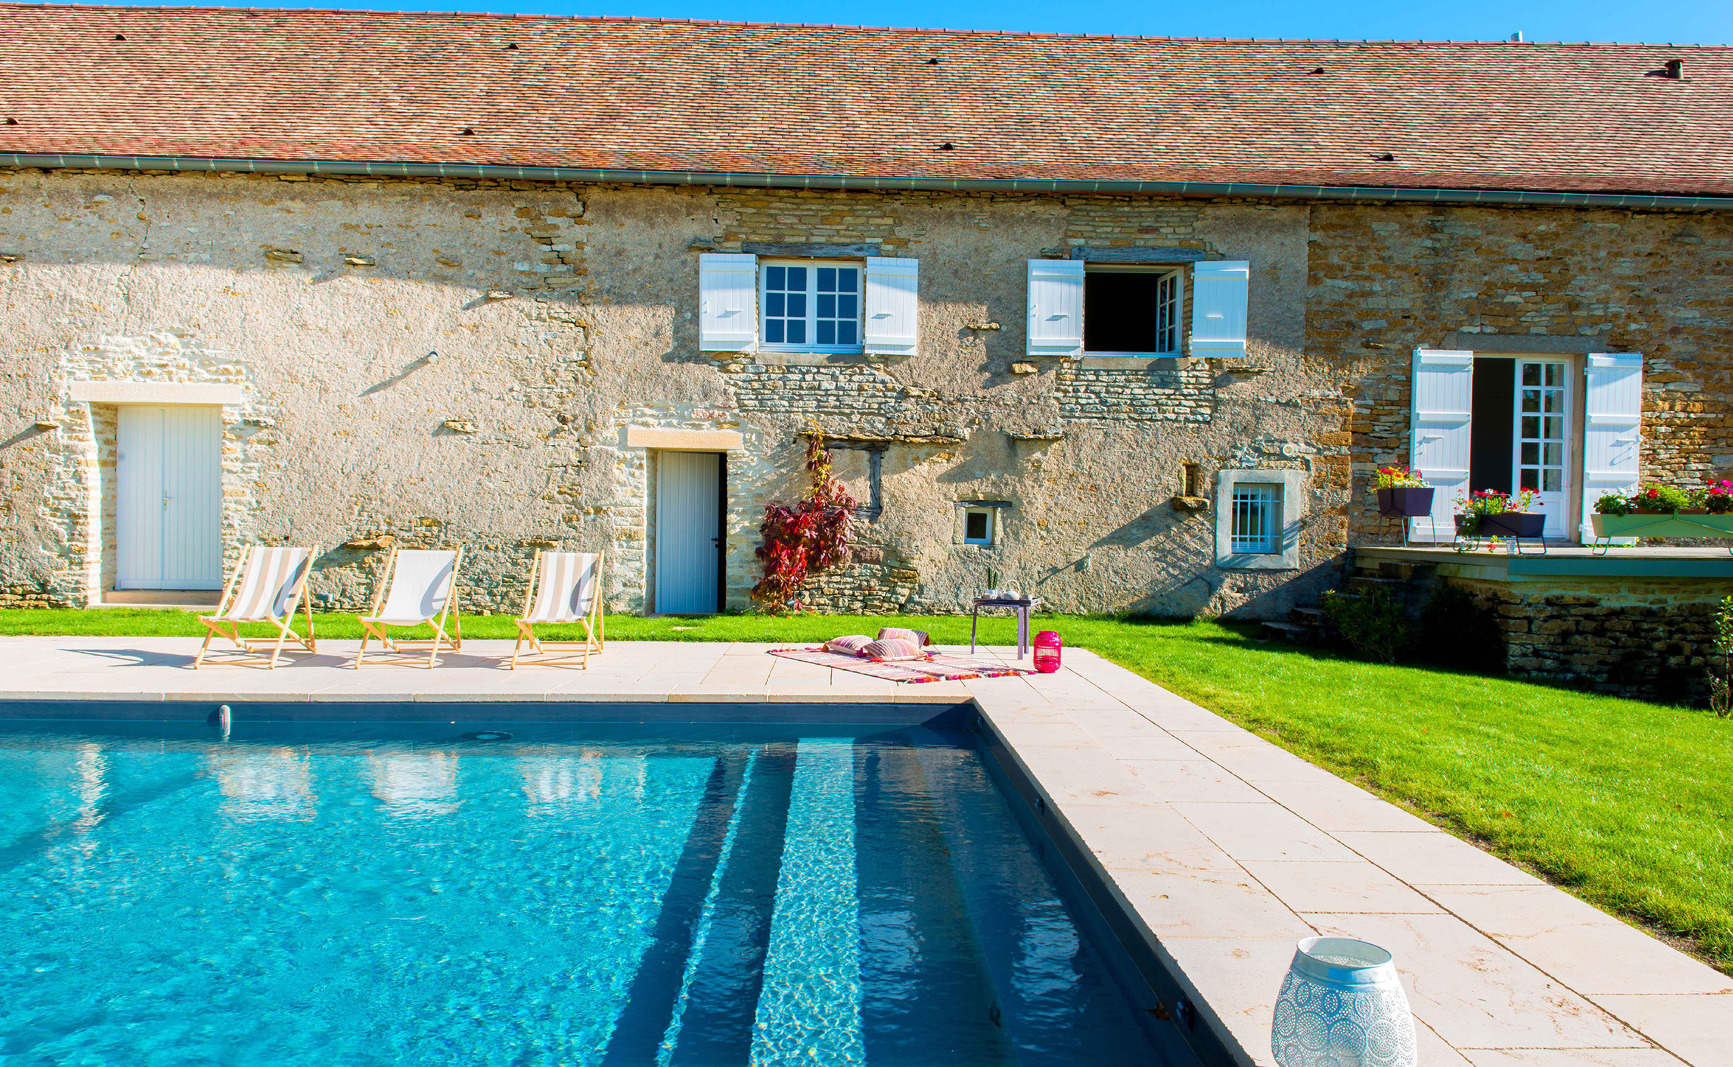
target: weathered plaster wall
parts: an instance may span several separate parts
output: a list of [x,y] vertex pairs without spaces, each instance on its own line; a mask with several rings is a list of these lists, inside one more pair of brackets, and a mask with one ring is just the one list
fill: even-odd
[[[1719,218],[1140,199],[774,191],[20,171],[0,174],[0,251],[22,257],[0,268],[0,476],[0,584],[12,594],[83,602],[112,583],[112,416],[70,399],[70,382],[88,379],[238,382],[245,401],[225,411],[225,532],[231,550],[248,540],[315,542],[327,548],[312,587],[320,604],[354,608],[370,597],[378,552],[337,546],[376,535],[467,546],[466,603],[483,610],[514,610],[536,544],[607,550],[616,610],[653,606],[655,453],[624,445],[625,426],[740,430],[746,444],[729,456],[727,587],[731,607],[747,607],[763,503],[800,493],[803,430],[882,448],[882,512],[860,522],[856,561],[820,584],[814,601],[827,607],[953,611],[983,585],[987,566],[1061,610],[1280,614],[1331,579],[1371,464],[1406,454],[1408,349],[1456,330],[1606,331],[1609,347],[1648,351],[1656,433],[1645,462],[1673,471],[1733,462],[1725,421],[1725,337],[1729,230]],[[1246,361],[1153,360],[1139,367],[1024,356],[1025,261],[1079,247],[1184,247],[1253,263]],[[757,244],[862,243],[921,259],[921,346],[908,358],[701,354],[696,329],[698,253]],[[1299,571],[1250,573],[1213,567],[1216,517],[1175,511],[1185,467],[1301,469],[1308,496]],[[997,547],[963,546],[954,537],[957,501],[1008,500]],[[865,497],[865,452],[844,451],[838,468]]]

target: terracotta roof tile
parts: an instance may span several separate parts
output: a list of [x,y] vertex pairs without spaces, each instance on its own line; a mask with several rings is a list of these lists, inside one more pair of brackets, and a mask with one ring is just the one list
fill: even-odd
[[[1205,181],[1733,196],[1733,49],[1652,45],[1190,40],[617,19],[279,10],[0,5],[0,119],[0,153],[75,153],[407,163],[462,163],[883,177]],[[1659,75],[1668,59],[1684,60],[1683,81]]]

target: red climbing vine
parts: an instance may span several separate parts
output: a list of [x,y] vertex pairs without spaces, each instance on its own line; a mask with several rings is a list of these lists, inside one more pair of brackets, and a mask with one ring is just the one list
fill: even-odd
[[837,565],[847,559],[853,509],[857,502],[833,476],[833,459],[816,428],[809,435],[806,464],[811,483],[806,495],[794,504],[768,503],[761,529],[763,541],[755,553],[764,566],[764,576],[753,588],[751,597],[771,613],[803,610],[801,598],[809,577]]

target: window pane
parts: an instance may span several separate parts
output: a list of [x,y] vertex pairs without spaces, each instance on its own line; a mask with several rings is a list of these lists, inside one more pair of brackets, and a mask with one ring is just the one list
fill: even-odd
[[784,343],[784,322],[779,319],[767,319],[765,323],[765,335],[767,343]]
[[1543,448],[1544,464],[1553,467],[1561,467],[1563,463],[1563,445],[1559,443],[1546,443]]
[[805,291],[807,287],[807,267],[788,267],[787,272],[787,287],[791,290]]
[[837,311],[837,299],[835,295],[821,293],[817,297],[817,317],[822,318],[835,318]]
[[1525,438],[1534,438],[1539,436],[1541,420],[1540,416],[1524,416],[1521,420],[1521,436]]
[[1541,365],[1532,363],[1523,364],[1522,373],[1522,384],[1526,386],[1535,386],[1541,384]]
[[782,289],[786,287],[786,268],[775,266],[766,267],[766,284],[768,289]]
[[1562,386],[1563,364],[1546,364],[1545,384],[1549,386]]
[[989,539],[989,533],[988,514],[983,511],[970,511],[965,514],[965,540],[985,542]]
[[1520,462],[1524,465],[1534,465],[1538,463],[1539,449],[1538,444],[1530,442],[1522,444],[1521,449],[1521,457]]
[[1562,471],[1554,468],[1548,468],[1543,471],[1543,489],[1547,492],[1555,492],[1562,491]]
[[1541,411],[1540,402],[1540,389],[1523,389],[1521,396],[1521,411],[1526,412],[1537,412]]
[[1536,468],[1523,468],[1520,477],[1520,489],[1539,491],[1538,472]]
[[806,322],[802,319],[788,319],[787,324],[787,332],[786,343],[795,344],[801,344],[806,343]]
[[1545,420],[1545,437],[1552,440],[1562,440],[1563,436],[1562,416],[1547,416]]
[[817,268],[817,291],[822,293],[827,292],[833,293],[837,291],[837,280],[838,270],[834,268]]
[[858,319],[858,297],[851,294],[837,296],[837,315],[842,318],[853,319]]
[[836,339],[836,325],[833,321],[820,318],[816,324],[816,343],[823,345],[833,345],[838,343]]
[[843,320],[836,323],[836,345],[854,345],[858,343],[856,332],[856,323],[851,320]]
[[766,314],[775,317],[779,317],[785,314],[785,295],[780,292],[767,292],[766,299]]
[[1563,408],[1563,395],[1562,390],[1550,390],[1546,392],[1545,401],[1545,411],[1549,412],[1561,412]]

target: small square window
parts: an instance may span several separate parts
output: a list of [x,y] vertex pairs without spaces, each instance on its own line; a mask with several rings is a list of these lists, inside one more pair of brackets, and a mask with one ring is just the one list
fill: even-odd
[[1178,354],[1181,346],[1180,315],[1183,272],[1175,268],[1112,264],[1088,264],[1084,278],[1084,352],[1111,355]]
[[965,544],[982,545],[990,545],[994,544],[993,537],[994,509],[982,507],[966,509],[964,515],[964,533],[963,540]]
[[1271,484],[1239,483],[1233,489],[1230,540],[1230,550],[1237,554],[1269,554],[1279,551],[1281,485]]
[[858,351],[861,345],[861,318],[863,266],[857,263],[811,260],[765,264],[761,273],[762,336],[767,347],[822,352]]

